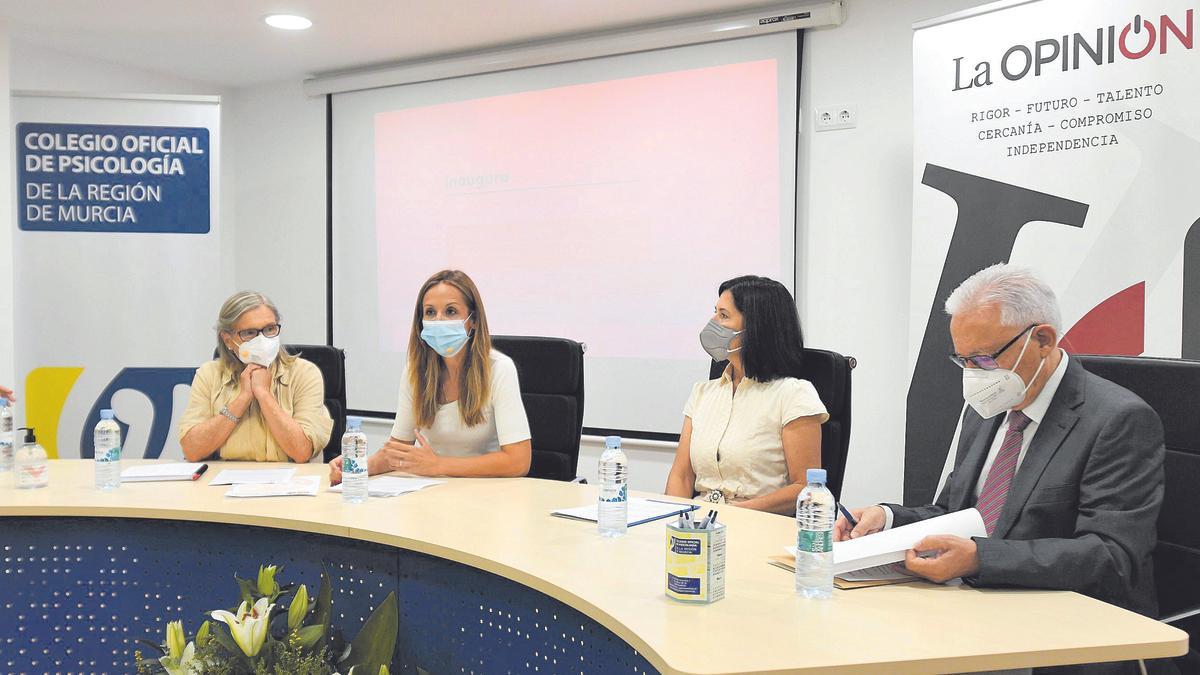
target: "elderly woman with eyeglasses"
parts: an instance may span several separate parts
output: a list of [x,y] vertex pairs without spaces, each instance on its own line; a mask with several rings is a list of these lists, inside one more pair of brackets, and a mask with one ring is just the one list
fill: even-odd
[[314,364],[282,349],[279,339],[282,326],[277,308],[265,295],[244,290],[233,295],[222,305],[216,328],[218,357],[198,369],[192,384],[189,403],[180,424],[179,439],[185,457],[192,462],[212,458],[233,460],[306,462],[325,447],[331,436],[333,422],[324,405],[324,387],[322,375]]

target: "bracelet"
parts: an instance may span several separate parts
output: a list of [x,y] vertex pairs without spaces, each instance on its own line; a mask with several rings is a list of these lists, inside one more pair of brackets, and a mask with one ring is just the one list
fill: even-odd
[[225,417],[231,421],[236,424],[240,422],[240,418],[232,413],[226,404],[220,411],[219,414]]

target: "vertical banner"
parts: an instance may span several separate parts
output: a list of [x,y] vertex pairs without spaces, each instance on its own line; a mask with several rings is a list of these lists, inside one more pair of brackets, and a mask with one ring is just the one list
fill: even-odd
[[114,98],[20,95],[13,98],[16,192],[14,247],[15,255],[16,359],[24,424],[37,428],[38,439],[52,457],[92,457],[92,430],[103,408],[112,408],[123,431],[125,457],[182,456],[174,431],[185,406],[195,368],[212,355],[214,316],[233,284],[221,274],[218,180],[220,107],[217,97],[179,97]]
[[1200,125],[1200,50],[1196,50],[1196,4],[1188,0],[1007,1],[914,27],[914,186],[910,345],[915,359],[908,397],[904,491],[905,503],[927,502],[934,496],[949,459],[962,407],[960,371],[943,356],[952,350],[943,304],[950,291],[975,271],[1002,260],[1033,266],[1056,289],[1063,310],[1063,347],[1069,352],[1200,358]]

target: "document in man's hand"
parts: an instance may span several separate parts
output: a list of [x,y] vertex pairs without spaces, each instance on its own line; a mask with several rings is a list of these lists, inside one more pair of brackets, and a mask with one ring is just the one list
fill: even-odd
[[[972,508],[894,528],[855,539],[834,543],[834,576],[851,581],[879,581],[891,579],[904,579],[910,576],[902,565],[906,552],[928,535],[953,535],[965,538],[986,537],[986,530],[981,516],[977,510]],[[788,553],[794,557],[796,552],[795,547],[787,547]]]
[[972,508],[886,530],[871,535],[834,543],[834,574],[839,576],[869,568],[876,568],[903,561],[907,552],[926,536],[935,535],[953,535],[965,538],[986,537],[986,530],[981,516],[977,510]]

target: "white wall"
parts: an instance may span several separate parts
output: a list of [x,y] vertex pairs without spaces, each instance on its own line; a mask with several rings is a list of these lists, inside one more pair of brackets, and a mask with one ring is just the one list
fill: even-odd
[[[912,173],[911,23],[984,3],[980,0],[846,0],[847,20],[841,27],[806,32],[802,68],[802,105],[804,124],[800,140],[799,299],[809,346],[830,348],[859,358],[854,378],[854,428],[844,496],[851,503],[900,499],[903,465],[904,408],[909,376],[908,307]],[[220,92],[207,85],[99,63],[13,43],[12,86],[19,89],[89,90],[166,93],[224,93],[223,124],[228,142],[222,168],[225,263],[237,286],[258,288],[274,296],[285,315],[289,340],[323,342],[325,334],[324,100],[303,97],[296,82]],[[628,440],[633,488],[661,490],[672,458],[672,448]],[[857,129],[813,134],[810,123],[814,105],[857,105],[859,120]],[[580,474],[593,479],[600,442],[588,438],[581,453]],[[368,425],[374,448],[386,436],[388,424]]]
[[235,263],[237,288],[261,291],[275,300],[283,317],[285,342],[325,345],[326,337],[326,308],[325,100],[303,96],[300,81],[236,90],[225,98],[227,152],[233,155],[238,178],[226,193],[233,203],[237,234]]
[[[841,27],[807,31],[803,51],[801,99],[804,122],[800,140],[800,238],[798,242],[799,292],[807,343],[857,357],[860,364],[854,375],[854,426],[844,496],[851,503],[900,499],[902,493],[904,412],[909,377],[908,306],[912,173],[912,23],[981,4],[984,0],[846,0],[847,20]],[[322,99],[304,99],[290,83],[235,92],[231,97],[233,150],[237,167],[238,280],[268,288],[281,281],[278,294],[291,335],[324,336],[324,124]],[[674,451],[668,444],[625,441],[631,460],[631,486],[636,489],[661,491]],[[857,129],[813,134],[810,122],[814,105],[857,105],[859,120]],[[602,440],[585,438],[578,473],[593,481]],[[261,260],[252,251],[285,235],[288,266]],[[384,441],[390,424],[367,424],[373,448]]]
[[[13,230],[15,226],[15,202],[12,190],[13,180],[13,162],[7,159],[14,157],[13,134],[6,131],[0,135],[0,158],[7,158],[0,163],[0,202],[10,215],[0,230],[0,384],[20,389],[15,377],[14,340],[14,289]],[[10,124],[10,105],[9,82],[10,44],[8,26],[0,21],[0,129],[7,130],[12,128]]]
[[[980,0],[846,0],[847,21],[840,27],[805,32],[800,98],[806,118],[800,148],[802,238],[797,256],[806,345],[830,349],[859,359],[853,376],[852,433],[843,497],[848,504],[902,499],[905,402],[910,375],[908,335],[912,188],[912,23],[986,3]],[[812,133],[813,107],[844,104],[857,106],[858,125],[855,129]]]
[[[145,69],[140,69],[60,52],[15,39],[11,43],[9,67],[3,70],[9,78],[9,86],[4,89],[6,98],[9,91],[37,91],[74,93],[127,94],[174,94],[222,96],[222,128],[229,125],[229,114],[224,101],[228,91],[217,85],[179,78]],[[221,269],[214,271],[219,277],[214,283],[228,287],[226,280],[234,279],[236,242],[233,200],[223,196],[215,215],[221,224]],[[234,181],[234,154],[222,150],[219,171],[220,195],[229,195]],[[219,307],[212,307],[211,312],[214,323]],[[10,177],[0,189],[7,190],[12,182]],[[9,116],[9,107],[6,103],[3,107],[5,119]],[[208,330],[211,325],[198,326],[197,330]],[[0,309],[4,299],[0,295]]]

